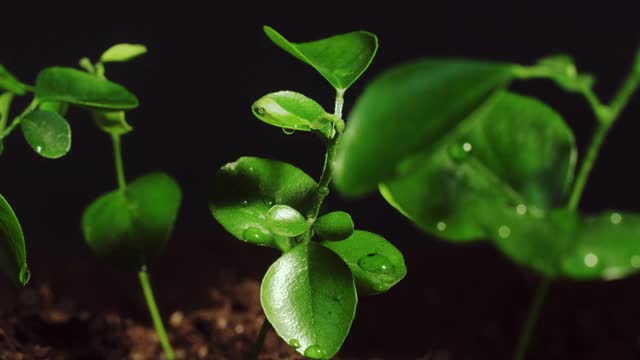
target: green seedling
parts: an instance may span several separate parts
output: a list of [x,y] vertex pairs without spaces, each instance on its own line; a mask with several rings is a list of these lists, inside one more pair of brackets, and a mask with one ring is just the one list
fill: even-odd
[[[554,279],[597,280],[618,279],[640,271],[640,214],[615,211],[594,215],[580,214],[577,208],[588,177],[604,139],[640,82],[640,51],[632,71],[610,103],[602,103],[592,89],[595,77],[578,72],[571,58],[565,55],[547,57],[530,66],[459,59],[424,59],[393,67],[370,83],[355,104],[332,165],[336,187],[347,196],[360,196],[378,188],[389,203],[427,233],[454,242],[490,241],[514,263],[538,271],[544,278],[538,290],[514,357],[523,358],[549,283]],[[561,89],[584,96],[593,111],[598,126],[577,174],[574,178],[577,155],[574,135],[559,113],[539,100],[507,90],[510,82],[534,78],[552,79]]]
[[295,166],[276,160],[251,157],[243,157],[222,167],[214,178],[209,206],[215,219],[236,238],[256,245],[277,248],[283,253],[269,268],[262,281],[261,301],[266,317],[252,356],[257,358],[270,325],[278,335],[300,354],[312,359],[329,359],[338,352],[349,332],[355,313],[358,297],[386,292],[406,275],[404,259],[399,250],[381,236],[354,228],[352,217],[341,210],[320,215],[323,202],[328,194],[332,176],[332,163],[345,126],[342,116],[344,93],[368,67],[377,51],[377,36],[361,30],[316,41],[301,43],[290,42],[272,28],[264,27],[265,34],[279,47],[317,70],[336,90],[334,113],[326,112],[319,103],[297,92],[281,91],[268,94],[254,102],[251,109],[256,117],[266,123],[281,128],[287,135],[297,131],[317,134],[326,144],[325,164],[318,182]]
[[[104,63],[125,62],[145,53],[147,49],[143,45],[119,44],[107,50],[95,64],[87,58],[81,59],[80,65],[85,71],[64,67],[49,67],[39,72],[34,86],[21,83],[0,64],[0,115],[0,155],[2,141],[19,126],[26,141],[39,156],[54,159],[64,156],[71,148],[71,129],[65,117],[69,105],[89,111],[100,129],[109,135],[113,140],[118,189],[101,196],[86,209],[82,218],[82,229],[88,246],[103,260],[120,268],[138,271],[140,282],[160,341],[167,359],[173,359],[174,355],[155,302],[147,271],[147,264],[160,253],[172,230],[181,200],[181,191],[175,180],[163,173],[151,173],[126,184],[120,142],[121,136],[133,130],[125,118],[126,112],[138,107],[138,99],[124,87],[106,79]],[[16,283],[25,285],[29,278],[23,234],[19,222],[6,200],[0,194],[0,265],[6,274]],[[25,96],[31,93],[33,97],[27,108],[8,122],[13,96]]]

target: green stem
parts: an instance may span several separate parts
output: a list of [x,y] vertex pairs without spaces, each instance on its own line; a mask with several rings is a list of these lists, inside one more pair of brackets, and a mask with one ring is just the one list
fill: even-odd
[[[592,109],[598,121],[598,126],[594,134],[573,186],[567,206],[569,211],[576,211],[582,196],[583,192],[600,150],[609,131],[628,102],[633,94],[640,85],[640,71],[633,69],[608,106],[602,104],[595,94],[589,89],[582,92]],[[532,334],[536,324],[550,284],[551,280],[545,277],[541,281],[536,290],[529,314],[518,342],[514,356],[514,360],[523,360]]]
[[172,348],[155,301],[146,268],[143,268],[138,274],[148,308],[157,334],[161,345],[164,351],[167,360],[172,360],[176,358]]
[[259,355],[262,350],[267,334],[271,327],[271,325],[266,316],[261,327],[257,338],[249,357],[250,360],[258,360]]
[[126,180],[125,178],[123,162],[121,146],[120,135],[111,134],[113,143],[114,151],[114,156],[116,172],[117,177],[118,187],[120,191],[124,191],[126,188]]
[[526,321],[521,332],[513,359],[516,360],[524,360],[527,349],[532,335],[537,323],[547,293],[551,283],[550,278],[543,278],[536,289],[533,301],[531,303]]
[[39,104],[39,102],[35,97],[21,114],[14,118],[10,125],[0,134],[0,140],[8,136],[14,129],[16,127],[20,124],[21,120],[29,114],[36,109]]

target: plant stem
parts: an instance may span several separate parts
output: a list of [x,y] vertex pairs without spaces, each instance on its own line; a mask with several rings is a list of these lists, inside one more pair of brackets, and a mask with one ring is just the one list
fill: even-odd
[[176,358],[170,343],[156,304],[146,268],[143,268],[138,274],[143,291],[150,314],[157,334],[161,345],[164,351],[167,360],[172,360]]
[[271,327],[271,324],[265,316],[257,338],[249,357],[250,360],[258,360],[259,355],[263,347],[266,336]]
[[[635,69],[630,72],[625,81],[613,98],[608,106],[602,104],[595,94],[590,89],[582,93],[590,105],[598,121],[598,126],[594,134],[573,186],[569,200],[566,208],[571,211],[576,211],[582,196],[583,192],[600,150],[609,131],[628,102],[633,94],[640,85],[640,72]],[[520,336],[514,355],[514,360],[523,360],[532,334],[536,324],[549,287],[551,283],[551,279],[545,277],[541,281],[536,290],[526,323]]]
[[126,188],[126,182],[123,163],[122,152],[121,148],[120,135],[111,134],[113,143],[114,151],[114,156],[116,172],[117,177],[118,187],[120,191],[124,191]]
[[[322,171],[315,197],[313,205],[307,216],[310,222],[314,222],[317,218],[321,207],[324,200],[329,193],[329,186],[332,177],[331,164],[336,152],[336,144],[338,143],[341,133],[336,131],[334,137],[328,141],[327,140],[325,157]],[[334,109],[334,115],[342,119],[342,113],[344,102],[344,91],[337,90]]]
[[24,111],[19,115],[15,117],[11,123],[0,135],[0,140],[8,136],[20,123],[22,119],[36,109],[39,104],[38,99],[34,98]]

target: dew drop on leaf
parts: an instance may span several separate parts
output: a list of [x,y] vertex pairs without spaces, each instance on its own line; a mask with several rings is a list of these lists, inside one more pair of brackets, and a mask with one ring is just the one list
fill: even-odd
[[241,205],[244,207],[248,206],[248,202],[249,201],[245,200],[243,201],[242,201]]
[[436,225],[437,230],[442,231],[446,230],[447,226],[447,224],[443,221],[438,221]]
[[244,230],[242,236],[244,240],[253,243],[262,244],[266,244],[270,243],[273,237],[271,233],[267,233],[256,227],[249,227]]
[[615,212],[610,215],[610,222],[615,225],[617,225],[621,223],[622,221],[622,215],[619,213]]
[[310,359],[324,359],[326,356],[325,351],[318,345],[312,345],[308,347],[307,347],[304,352],[304,356]]
[[524,204],[518,204],[516,207],[516,213],[519,215],[525,215],[527,212],[527,206]]
[[598,256],[593,253],[587,253],[584,258],[584,262],[586,266],[591,268],[595,267],[598,263],[599,261]]
[[363,270],[374,273],[390,275],[394,274],[395,269],[392,263],[386,256],[374,253],[367,254],[369,255],[364,256],[358,260],[358,266],[362,268]]
[[449,153],[453,160],[460,162],[466,160],[469,156],[471,152],[473,147],[471,143],[467,142],[462,143],[453,145],[449,149]]
[[507,238],[511,235],[511,230],[508,226],[504,225],[503,225],[499,227],[498,231],[498,235],[502,238],[506,239]]
[[289,345],[290,346],[295,349],[299,348],[301,345],[298,339],[293,338],[295,339],[291,339],[288,343]]

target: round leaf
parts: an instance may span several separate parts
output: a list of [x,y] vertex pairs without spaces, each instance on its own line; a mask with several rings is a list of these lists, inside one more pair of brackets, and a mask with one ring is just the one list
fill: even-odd
[[309,131],[313,130],[314,123],[322,121],[326,114],[323,108],[315,101],[299,93],[288,91],[281,91],[273,93],[267,94],[252,104],[252,113],[259,119],[271,125],[286,129],[304,131]]
[[341,139],[333,165],[335,186],[343,193],[351,196],[362,195],[375,189],[380,182],[388,181],[401,175],[400,163],[408,157],[431,151],[432,147],[456,128],[465,119],[474,112],[499,88],[505,85],[510,78],[511,65],[447,59],[439,60],[429,59],[396,67],[384,73],[372,82],[356,102],[347,122],[347,127]]
[[398,282],[403,279],[407,271],[402,254],[395,246],[379,235],[365,231],[357,230],[348,238],[341,241],[326,241],[322,244],[336,253],[345,261],[351,270],[355,279],[358,295],[371,295],[385,292]]
[[14,94],[19,95],[24,95],[26,92],[25,86],[12,75],[4,66],[0,64],[0,90],[5,90]]
[[300,43],[294,43],[289,41],[270,26],[264,26],[264,32],[275,44],[290,54],[314,68],[335,88],[339,91],[344,92],[361,76],[371,63],[377,51],[378,41],[375,35],[365,31],[357,31],[333,36],[315,41]]
[[549,107],[535,99],[501,91],[485,107],[447,132],[446,136],[431,145],[431,151],[403,161],[398,168],[402,175],[382,185],[382,193],[391,204],[398,208],[424,230],[443,238],[456,241],[466,241],[491,237],[493,229],[486,224],[494,224],[509,209],[514,209],[521,205],[533,211],[540,211],[564,205],[566,191],[572,179],[576,155],[574,138],[570,130],[559,115]]
[[31,112],[21,120],[21,130],[26,140],[33,149],[40,155],[46,158],[55,159],[63,156],[70,150],[71,144],[71,130],[69,125],[66,120],[55,112],[40,110],[36,110]]
[[264,246],[279,247],[278,242],[287,242],[272,234],[267,221],[267,212],[273,205],[287,205],[305,214],[311,207],[317,186],[315,181],[301,170],[287,163],[278,161],[253,157],[243,157],[234,162],[224,165],[215,176],[210,197],[210,208],[215,219],[232,235],[241,240]]
[[36,79],[35,90],[36,96],[41,102],[48,101],[56,101],[95,108],[117,110],[130,110],[136,108],[139,103],[137,98],[122,86],[104,79],[100,79],[88,73],[71,68],[59,67],[51,67],[41,71]]
[[146,53],[147,49],[143,44],[137,44],[121,43],[112,46],[101,55],[100,61],[104,63],[111,62],[124,62],[129,61],[133,59]]
[[160,253],[171,233],[176,219],[181,200],[181,192],[177,183],[169,176],[163,173],[153,173],[137,179],[128,185],[124,191],[116,190],[101,196],[97,199],[85,210],[82,220],[82,228],[85,239],[90,248],[101,258],[114,266],[130,270],[138,270],[154,258]]
[[268,270],[263,279],[261,289],[261,302],[266,316],[279,336],[288,343],[294,345],[299,353],[313,359],[329,359],[337,353],[349,332],[355,313],[357,302],[357,297],[353,278],[348,266],[333,252],[319,244],[311,242],[299,245],[279,258]]
[[267,225],[270,231],[275,234],[287,237],[294,237],[300,235],[309,230],[310,226],[305,217],[295,209],[286,205],[275,205],[267,211],[266,218]]
[[334,241],[343,240],[352,235],[354,231],[354,224],[352,218],[348,213],[341,211],[335,211],[322,215],[313,225],[314,230],[317,235],[326,240]]
[[2,195],[0,195],[0,268],[15,284],[23,286],[29,281],[30,273],[27,266],[24,236],[19,222],[12,208]]

